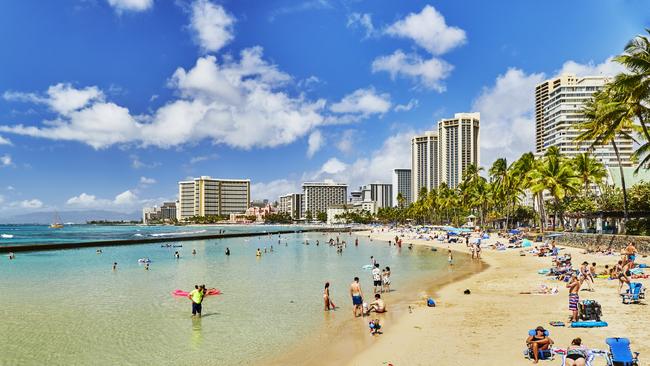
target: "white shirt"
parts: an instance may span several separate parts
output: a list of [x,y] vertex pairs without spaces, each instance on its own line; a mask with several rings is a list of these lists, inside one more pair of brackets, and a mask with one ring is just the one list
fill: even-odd
[[376,267],[372,270],[373,281],[379,281],[381,280],[380,269]]

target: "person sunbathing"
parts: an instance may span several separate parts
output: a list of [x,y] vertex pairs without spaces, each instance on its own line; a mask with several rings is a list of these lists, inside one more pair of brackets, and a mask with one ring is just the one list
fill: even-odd
[[542,326],[538,326],[535,330],[535,335],[529,336],[526,340],[526,344],[532,352],[534,363],[538,363],[539,359],[539,350],[548,350],[554,342],[546,335],[546,330]]
[[574,338],[570,345],[567,349],[565,360],[565,366],[585,366],[587,359],[587,353],[588,351],[582,344],[581,338]]

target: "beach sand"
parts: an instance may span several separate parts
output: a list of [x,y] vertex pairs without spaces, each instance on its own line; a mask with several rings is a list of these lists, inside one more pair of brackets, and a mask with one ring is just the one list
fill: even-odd
[[[370,341],[356,343],[364,347],[352,347],[350,365],[527,365],[533,363],[523,357],[527,331],[541,325],[548,329],[557,347],[566,348],[574,337],[581,337],[586,347],[606,350],[605,337],[630,337],[633,351],[640,352],[641,364],[645,364],[644,356],[650,360],[650,325],[649,308],[645,305],[623,305],[618,294],[618,281],[596,279],[595,292],[580,291],[581,299],[595,299],[602,305],[604,321],[609,323],[609,327],[585,329],[549,326],[550,321],[568,321],[568,291],[563,283],[538,274],[539,269],[550,267],[551,261],[549,257],[520,256],[517,249],[498,251],[487,248],[495,239],[483,241],[482,258],[489,268],[467,278],[448,284],[434,293],[436,308],[427,308],[422,299],[413,299],[414,310],[395,319],[386,319],[383,326],[384,334],[375,337],[365,334]],[[572,253],[574,266],[585,261],[597,263],[599,272],[606,263],[612,266],[618,260],[619,256],[585,255],[580,249],[566,248],[560,253]],[[468,252],[465,244],[450,244],[404,238],[404,245],[410,243]],[[519,292],[535,290],[541,284],[559,288],[559,295],[524,295]],[[389,232],[376,232],[371,234],[377,240],[391,240],[396,234]],[[539,361],[543,364],[561,364],[561,356],[552,361]],[[341,364],[320,359],[316,364]],[[605,365],[601,357],[593,364]],[[649,280],[634,280],[648,286]],[[471,295],[462,294],[465,289],[471,289]],[[639,262],[645,262],[647,258],[640,258]],[[357,233],[364,236],[370,233]]]

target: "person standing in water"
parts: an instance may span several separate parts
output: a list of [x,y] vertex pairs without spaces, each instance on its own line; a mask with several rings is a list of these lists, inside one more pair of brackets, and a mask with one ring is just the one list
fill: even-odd
[[196,316],[201,317],[202,306],[201,304],[205,293],[204,288],[197,285],[195,285],[195,289],[190,292],[188,296],[192,303],[192,316]]
[[449,265],[453,265],[453,257],[452,252],[449,248],[448,253],[448,261]]
[[117,262],[114,262],[112,266],[112,270],[115,271],[116,271],[117,267]]
[[[359,282],[359,278],[355,277],[353,282],[350,286],[350,294],[352,298],[353,306],[353,313],[355,317],[363,316],[363,294]],[[359,312],[359,315],[356,313]]]
[[226,256],[230,256],[230,250],[227,246],[225,253]]
[[323,294],[324,304],[324,310],[327,311],[337,308],[333,302],[330,298],[330,293],[329,291],[330,283],[326,281]]
[[175,255],[174,253],[175,259],[180,259],[180,255],[178,251],[175,251]]
[[196,253],[197,253],[195,248],[193,248],[192,253],[192,255],[196,255]]
[[261,257],[262,254],[260,248],[258,248],[256,252],[256,257]]

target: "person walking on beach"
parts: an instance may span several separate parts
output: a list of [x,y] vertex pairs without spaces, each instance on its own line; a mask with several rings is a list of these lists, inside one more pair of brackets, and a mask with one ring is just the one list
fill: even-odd
[[330,293],[329,291],[330,283],[326,281],[323,293],[324,305],[324,310],[327,311],[337,308],[333,302],[330,298]]
[[373,287],[373,291],[375,294],[379,292],[382,292],[382,283],[381,270],[379,269],[379,265],[377,262],[372,270]]
[[359,283],[359,278],[355,276],[354,280],[350,286],[350,294],[352,298],[353,306],[353,313],[355,317],[363,316],[363,307],[362,309],[363,301],[363,295],[362,290]]
[[584,262],[583,262],[580,268],[580,282],[581,284],[586,283],[589,291],[593,292],[594,291],[593,286],[594,281],[590,271],[588,267],[589,265],[587,261],[586,261]]
[[453,257],[452,252],[449,248],[448,253],[448,261],[449,265],[453,265]]
[[578,322],[578,308],[579,298],[580,282],[575,272],[571,277],[568,284],[566,286],[569,290],[569,310],[572,312],[571,319],[572,322]]
[[196,316],[201,317],[202,306],[201,304],[205,293],[205,289],[201,286],[195,285],[195,289],[190,292],[188,296],[192,303],[192,316]]

